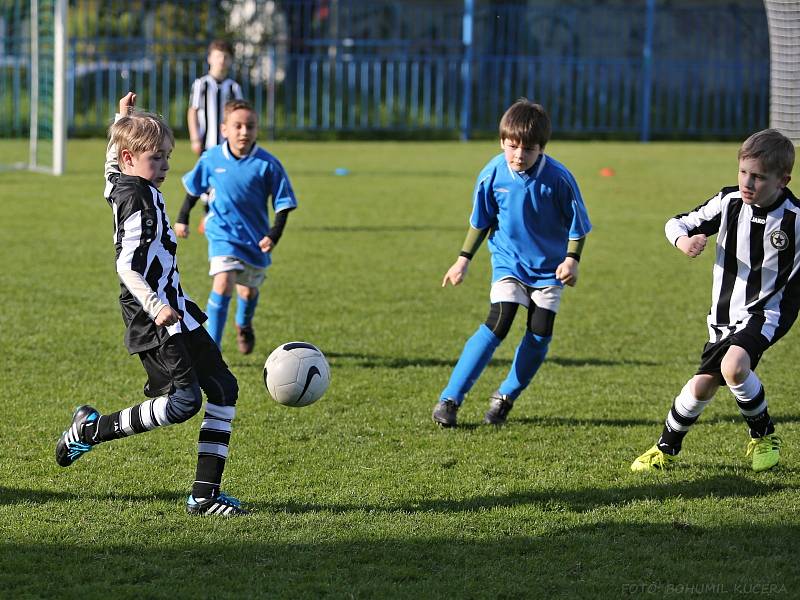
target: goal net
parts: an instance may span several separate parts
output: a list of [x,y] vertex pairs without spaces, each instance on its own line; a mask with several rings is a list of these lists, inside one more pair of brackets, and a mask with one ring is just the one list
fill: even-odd
[[778,129],[797,144],[800,143],[800,0],[765,0],[768,21],[770,42],[770,127]]
[[66,117],[66,24],[67,0],[12,0],[0,4],[0,81],[4,90],[0,105],[1,135],[4,149],[0,154],[0,169],[27,169],[59,175],[63,173],[65,166]]

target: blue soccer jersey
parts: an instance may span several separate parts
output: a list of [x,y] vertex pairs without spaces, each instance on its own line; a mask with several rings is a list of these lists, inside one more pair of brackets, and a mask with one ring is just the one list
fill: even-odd
[[289,179],[280,162],[273,156],[257,145],[245,156],[238,159],[230,153],[229,145],[225,142],[206,151],[200,158],[193,169],[182,177],[182,181],[188,193],[198,196],[212,189],[209,210],[205,224],[205,232],[209,245],[209,258],[217,256],[233,256],[255,267],[267,267],[271,262],[270,254],[261,252],[258,243],[271,230],[267,203],[271,197],[274,212],[295,208],[297,204]]
[[477,229],[492,228],[488,238],[488,245],[492,256],[493,282],[506,277],[512,277],[529,286],[538,287],[561,284],[555,275],[556,268],[566,257],[568,241],[582,238],[590,232],[591,226],[575,177],[561,164],[543,153],[528,173],[520,173],[511,169],[501,153],[489,162],[480,173],[475,189],[470,224]]

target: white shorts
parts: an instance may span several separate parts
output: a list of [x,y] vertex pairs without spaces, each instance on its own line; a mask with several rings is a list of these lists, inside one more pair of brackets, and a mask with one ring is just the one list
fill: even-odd
[[231,256],[215,256],[210,259],[210,266],[209,275],[212,277],[219,273],[232,271],[236,271],[236,284],[242,285],[247,287],[256,288],[260,287],[265,280],[266,272],[266,268],[252,266],[238,258]]
[[490,300],[491,304],[502,302],[510,302],[523,305],[527,308],[532,300],[536,306],[553,312],[557,314],[560,303],[563,287],[559,286],[532,287],[527,286],[516,279],[508,277],[497,281],[491,285]]

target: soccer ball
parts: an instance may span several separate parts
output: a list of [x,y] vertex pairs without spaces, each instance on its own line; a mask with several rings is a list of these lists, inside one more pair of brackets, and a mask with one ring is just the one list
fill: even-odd
[[307,342],[290,342],[279,346],[270,354],[265,363],[263,372],[264,382],[269,393],[274,400],[282,405],[297,407],[308,406],[320,398],[328,388],[330,381],[330,369],[325,357],[317,347]]

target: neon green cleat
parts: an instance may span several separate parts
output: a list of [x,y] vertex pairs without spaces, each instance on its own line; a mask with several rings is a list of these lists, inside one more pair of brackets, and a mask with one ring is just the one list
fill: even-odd
[[658,448],[657,445],[655,445],[635,460],[631,465],[631,470],[635,472],[648,471],[662,471],[671,468],[677,457],[665,453]]
[[759,438],[754,438],[750,440],[747,449],[746,456],[752,455],[752,467],[754,471],[758,472],[767,470],[775,466],[780,461],[780,452],[781,440],[776,434],[772,434]]

